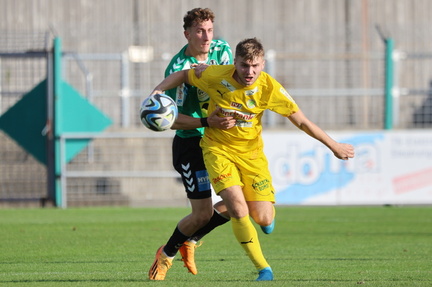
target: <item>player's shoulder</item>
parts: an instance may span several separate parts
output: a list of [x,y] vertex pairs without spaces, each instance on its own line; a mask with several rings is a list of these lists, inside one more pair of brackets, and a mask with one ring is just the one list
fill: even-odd
[[230,47],[229,46],[228,42],[222,39],[213,39],[211,45],[214,46],[226,46]]
[[203,73],[202,72],[201,78],[211,79],[213,82],[213,80],[217,82],[220,81],[217,79],[221,78],[225,78],[230,77],[231,74],[232,76],[233,71],[235,68],[235,66],[231,64],[227,64],[229,65],[211,65],[207,67]]
[[229,45],[226,41],[218,39],[219,40],[212,40],[212,42],[210,46],[209,54],[210,62],[211,65],[218,64],[225,65],[230,64],[233,62],[233,58],[232,51]]
[[187,56],[185,54],[185,50],[188,46],[186,44],[177,54],[173,56],[165,71],[165,75],[168,75],[175,72],[186,69],[190,68],[190,63]]
[[213,39],[210,46],[210,52],[216,51],[215,52],[219,51],[223,51],[227,50],[231,51],[231,48],[229,44],[225,40],[219,39]]

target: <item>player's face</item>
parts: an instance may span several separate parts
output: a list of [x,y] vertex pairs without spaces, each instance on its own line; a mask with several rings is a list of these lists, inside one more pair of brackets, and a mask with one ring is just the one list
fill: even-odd
[[242,57],[236,57],[234,60],[234,64],[236,68],[236,72],[234,74],[234,79],[241,84],[245,86],[249,86],[255,83],[261,72],[264,68],[265,62],[262,57],[256,57],[252,60],[246,60]]
[[209,51],[211,42],[213,38],[213,24],[211,20],[200,22],[191,27],[186,30],[184,34],[188,41],[188,51],[190,55],[196,57],[198,61],[201,54],[201,56],[205,55],[205,58],[203,60],[207,58],[207,55]]

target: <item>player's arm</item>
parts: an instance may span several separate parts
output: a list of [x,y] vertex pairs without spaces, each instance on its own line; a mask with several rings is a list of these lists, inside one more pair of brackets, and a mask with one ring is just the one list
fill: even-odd
[[[170,129],[193,129],[203,127],[213,127],[223,129],[227,129],[233,127],[235,124],[235,120],[231,117],[220,118],[217,114],[218,109],[207,118],[200,119],[180,114],[179,115],[176,121]],[[166,90],[172,89],[184,83],[189,84],[188,75],[189,70],[182,70],[171,74],[167,77],[159,84],[155,88],[152,92],[151,95],[162,93]],[[195,73],[197,77],[200,77],[202,72],[205,70],[206,66],[203,65],[199,68],[195,68]]]
[[182,70],[171,74],[165,78],[164,79],[163,81],[156,86],[150,95],[152,95],[162,93],[167,90],[172,89],[184,83],[185,83],[189,84],[188,77],[188,71],[190,70]]
[[301,130],[308,134],[310,136],[316,139],[321,142],[329,148],[334,154],[338,158],[343,160],[347,160],[354,157],[354,149],[352,145],[344,143],[339,143],[334,140],[329,136],[319,127],[311,121],[305,116],[301,110],[298,111],[289,116],[288,117],[291,122]]
[[182,130],[193,129],[204,127],[209,127],[223,129],[227,129],[231,128],[235,126],[236,120],[232,117],[219,117],[218,114],[221,108],[219,106],[215,111],[210,114],[207,118],[195,118],[187,115],[179,114],[177,119],[171,128],[175,130],[180,129]]
[[[190,69],[185,69],[187,70],[183,70],[175,72],[167,76],[160,84],[156,86],[151,95],[162,93],[166,90],[172,89],[184,83],[189,84],[190,84],[188,77],[188,74]],[[208,66],[208,65],[204,64],[200,64],[198,65],[193,65],[194,67],[194,71],[197,78],[200,78],[202,73],[205,71]]]

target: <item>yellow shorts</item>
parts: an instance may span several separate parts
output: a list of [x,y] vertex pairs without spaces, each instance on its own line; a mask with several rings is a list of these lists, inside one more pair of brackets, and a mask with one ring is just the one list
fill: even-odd
[[216,193],[218,193],[224,189],[233,186],[238,185],[242,187],[246,201],[266,201],[275,202],[275,193],[272,184],[272,179],[269,171],[267,159],[263,151],[263,147],[243,153],[235,152],[227,146],[219,145],[212,141],[202,139],[201,144],[203,152],[205,165],[209,175],[210,181]]

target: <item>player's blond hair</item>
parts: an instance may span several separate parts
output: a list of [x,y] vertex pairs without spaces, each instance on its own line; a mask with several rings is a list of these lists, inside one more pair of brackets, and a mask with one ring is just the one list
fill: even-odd
[[210,20],[211,22],[215,22],[214,21],[215,16],[212,10],[208,8],[195,8],[187,12],[183,19],[184,24],[183,27],[185,31],[188,28],[192,27],[197,24]]
[[256,38],[249,38],[242,41],[237,44],[235,53],[235,57],[241,57],[245,60],[252,60],[258,57],[260,57],[264,58],[265,54],[265,52],[263,46],[260,41]]

